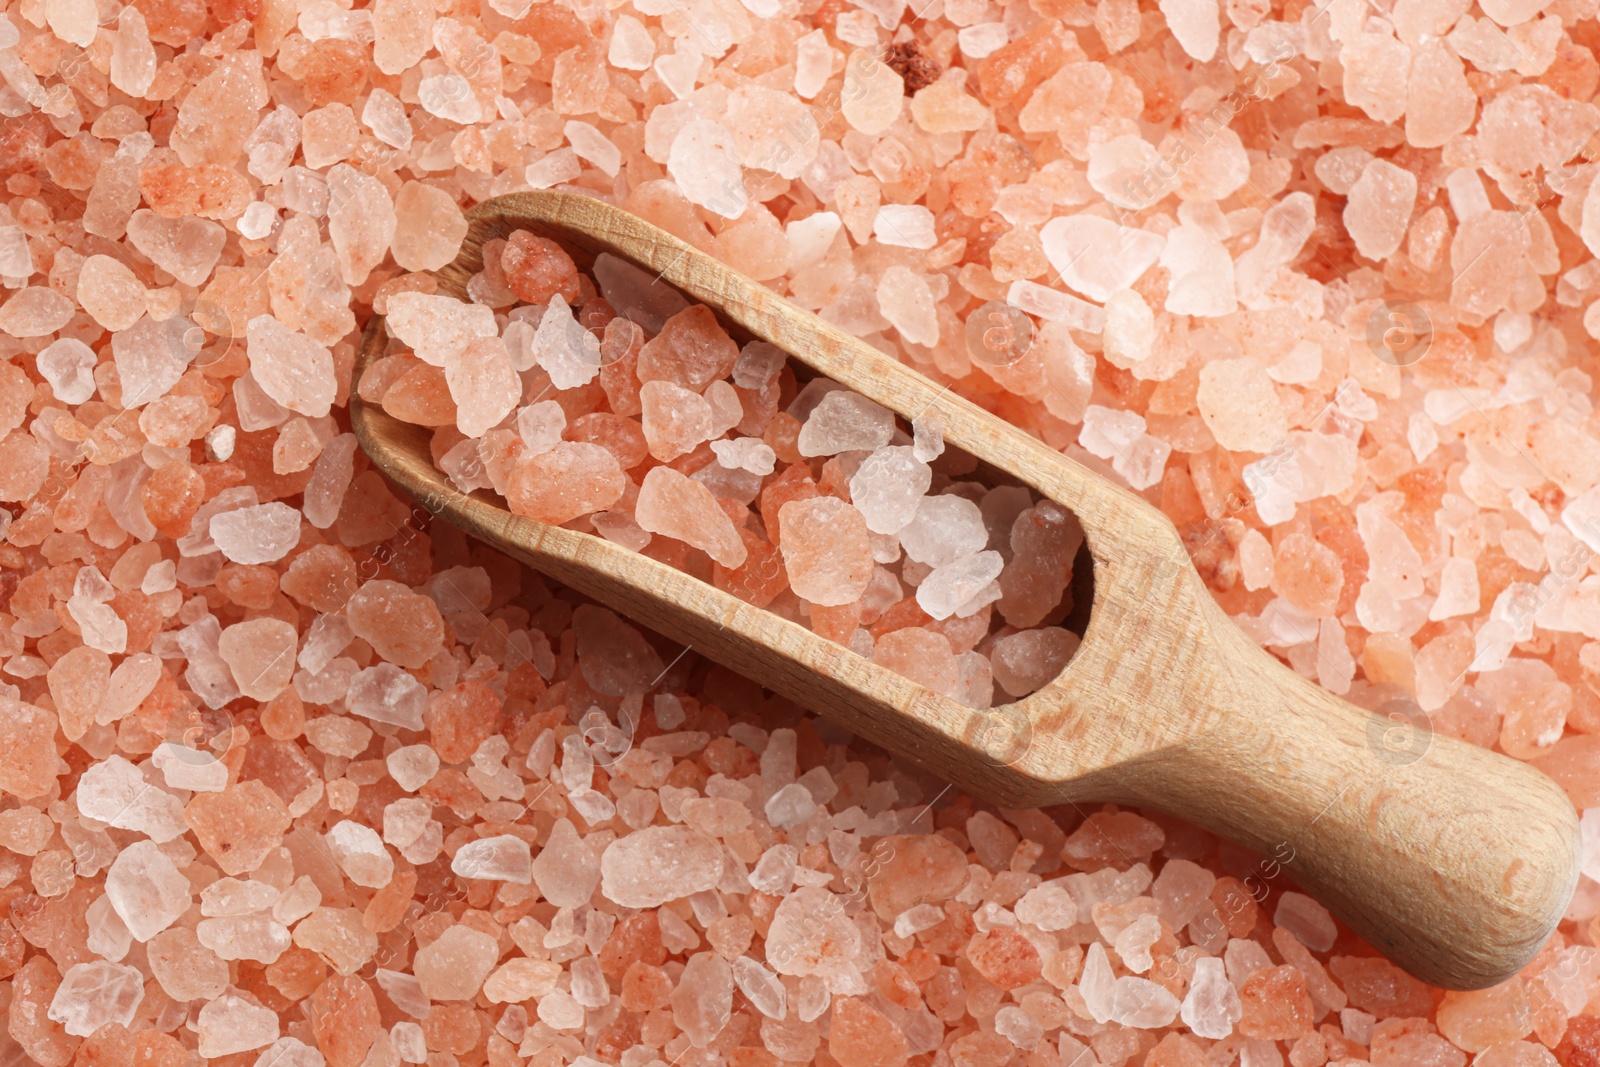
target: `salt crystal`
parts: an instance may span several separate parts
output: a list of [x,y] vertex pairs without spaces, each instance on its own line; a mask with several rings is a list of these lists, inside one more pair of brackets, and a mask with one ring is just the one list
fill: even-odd
[[936,345],[939,339],[939,328],[932,291],[924,279],[904,266],[895,265],[888,268],[877,284],[877,299],[884,315],[907,342],[927,346]]
[[1076,650],[1079,643],[1078,636],[1058,626],[1022,631],[996,639],[990,654],[995,680],[1005,691],[1015,697],[1022,697],[1044,686],[1058,675]]
[[333,361],[328,349],[305,336],[289,329],[270,314],[252,318],[247,325],[247,347],[252,377],[274,401],[292,410],[311,417],[321,417],[328,414],[336,392]]
[[846,390],[836,390],[823,397],[804,422],[798,438],[798,448],[802,456],[835,455],[841,452],[878,449],[888,444],[894,433],[894,414],[863,396]]
[[150,42],[146,20],[140,11],[130,5],[121,9],[118,16],[116,30],[112,38],[109,77],[115,87],[134,98],[142,97],[152,84],[157,68],[158,58]]
[[[873,235],[882,245],[918,249],[932,249],[938,241],[932,211],[921,205],[886,204],[878,208],[873,221]],[[897,302],[915,298],[906,293],[897,297]],[[898,288],[905,289],[903,282]],[[895,288],[891,282],[891,292]]]
[[642,71],[648,69],[655,55],[655,43],[646,27],[632,15],[624,14],[617,19],[613,26],[607,61],[613,66],[626,70]]
[[832,496],[787,502],[780,508],[781,550],[790,586],[797,595],[814,604],[833,606],[852,603],[860,597],[872,579],[873,567],[869,529],[860,511]]
[[277,501],[270,503],[226,511],[210,518],[209,535],[226,559],[236,563],[257,564],[274,562],[282,558],[299,542],[302,515],[292,507]]
[[612,842],[601,857],[601,891],[607,899],[622,907],[650,908],[715,887],[723,869],[723,860],[718,846],[686,826],[653,826]]
[[815,29],[799,38],[796,44],[795,67],[793,85],[796,95],[808,100],[815,96],[822,88],[831,74],[838,55],[829,46],[825,30]]
[[696,119],[686,124],[673,140],[667,169],[683,194],[692,202],[725,218],[736,219],[743,215],[749,204],[749,196],[744,183],[739,159],[732,135],[721,125],[705,119]]
[[732,522],[709,491],[702,484],[662,465],[647,472],[640,486],[635,511],[636,522],[646,531],[673,537],[704,551],[720,564],[731,569],[741,566],[747,557],[747,550]]
[[194,1027],[199,1036],[200,1056],[208,1058],[217,1058],[270,1045],[279,1038],[279,1019],[275,1012],[256,1005],[236,995],[224,995],[208,1002],[199,1010]]
[[413,971],[421,986],[422,993],[433,1001],[470,1001],[478,992],[494,967],[500,951],[493,937],[474,928],[463,925],[453,925],[428,945],[418,950],[413,962]]
[[190,907],[192,890],[189,881],[153,841],[136,841],[122,850],[107,872],[105,890],[113,908],[137,941],[144,942],[172,924]]
[[1235,986],[1228,976],[1222,960],[1212,957],[1200,957],[1195,961],[1194,974],[1181,1006],[1182,1022],[1199,1037],[1218,1040],[1228,1037],[1233,1031],[1234,1024],[1242,1017],[1242,1006]]
[[451,870],[460,877],[503,881],[528,885],[532,880],[532,857],[528,842],[514,835],[501,835],[469,842],[463,845],[452,860]]
[[111,826],[145,834],[158,843],[169,841],[184,834],[188,828],[184,820],[182,803],[174,796],[147,782],[139,769],[119,755],[114,755],[86,770],[80,779],[76,796],[78,811],[86,817]]
[[916,598],[919,606],[935,619],[945,619],[955,615],[963,617],[982,606],[973,602],[1000,574],[1005,562],[997,551],[981,551],[964,556],[933,570],[918,587]]
[[919,505],[931,484],[932,472],[928,465],[914,456],[912,447],[892,446],[878,449],[863,460],[850,480],[851,499],[864,518],[869,529],[878,534],[896,534],[919,513]]
[[41,375],[49,384],[56,399],[63,403],[75,406],[91,398],[97,389],[92,371],[97,361],[94,352],[82,341],[72,338],[60,338],[47,346],[36,356],[36,365]]
[[136,1011],[144,996],[143,977],[137,968],[100,960],[72,965],[64,973],[48,1009],[48,1018],[62,1025],[66,1033],[78,1037],[87,1037],[106,1025],[131,1026]]
[[566,301],[558,294],[553,297],[540,321],[534,340],[534,349],[538,364],[549,374],[552,385],[558,389],[572,389],[590,383],[601,370],[600,342],[594,335],[577,323]]
[[1188,54],[1202,63],[1210,61],[1216,53],[1220,35],[1220,20],[1217,0],[1160,0],[1159,7],[1173,35]]
[[1303,894],[1290,891],[1280,897],[1273,918],[1275,924],[1289,931],[1302,943],[1315,952],[1326,952],[1331,949],[1339,931],[1328,911],[1313,899]]
[[1377,261],[1386,259],[1398,249],[1410,222],[1418,186],[1416,176],[1385,160],[1375,159],[1369,162],[1349,192],[1344,214],[1345,225],[1362,256]]
[[867,49],[857,49],[847,58],[842,94],[844,118],[854,130],[867,135],[879,134],[888,129],[899,116],[905,100],[905,87],[902,77]]
[[410,347],[420,359],[435,366],[446,367],[473,339],[497,336],[498,330],[492,309],[447,297],[415,292],[404,292],[390,296],[385,324],[392,335]]
[[615,177],[621,165],[621,152],[611,141],[594,126],[586,122],[571,120],[565,124],[564,133],[577,155],[608,175]]

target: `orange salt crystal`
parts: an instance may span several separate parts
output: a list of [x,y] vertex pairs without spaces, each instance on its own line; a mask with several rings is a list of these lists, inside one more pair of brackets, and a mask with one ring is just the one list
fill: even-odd
[[531,304],[543,305],[559,294],[568,304],[577,304],[579,297],[579,284],[577,267],[563,248],[555,242],[519,229],[506,240],[500,259],[506,283],[518,299]]
[[1289,966],[1263,968],[1249,977],[1239,989],[1239,997],[1244,1012],[1238,1024],[1240,1033],[1255,1040],[1291,1040],[1306,1032],[1311,1026],[1315,1009],[1306,990],[1304,977],[1298,969]]

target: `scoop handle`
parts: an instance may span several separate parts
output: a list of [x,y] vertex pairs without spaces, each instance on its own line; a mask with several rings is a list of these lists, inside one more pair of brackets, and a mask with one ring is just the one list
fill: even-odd
[[1578,821],[1570,799],[1552,780],[1526,764],[1433,731],[1415,703],[1395,702],[1373,715],[1302,679],[1228,625],[1213,630],[1229,663],[1202,712],[1212,724],[1181,744],[1119,770],[1138,800],[1182,815],[1227,838],[1249,845],[1265,856],[1255,875],[1265,884],[1284,874],[1323,902],[1358,934],[1420,980],[1449,989],[1476,989],[1502,982],[1530,961],[1559,922],[1575,889],[1579,858]]

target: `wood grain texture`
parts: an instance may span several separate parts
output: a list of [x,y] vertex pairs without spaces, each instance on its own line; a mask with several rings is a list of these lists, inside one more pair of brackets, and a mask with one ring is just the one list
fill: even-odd
[[[602,539],[511,515],[491,495],[455,492],[430,462],[427,434],[351,397],[352,420],[361,444],[383,472],[431,511],[529,565],[882,744],[981,797],[1012,807],[1105,799],[1165,810],[1263,853],[1262,882],[1287,875],[1413,975],[1444,988],[1476,988],[1502,981],[1531,958],[1554,928],[1576,884],[1577,820],[1566,795],[1543,775],[1518,762],[1441,735],[1406,738],[1402,726],[1355,708],[1295,674],[1249,640],[1213,602],[1168,519],[1146,502],[648,223],[594,199],[563,193],[520,193],[488,200],[469,211],[470,231],[458,261],[438,273],[442,291],[462,297],[484,241],[524,228],[560,242],[585,269],[604,250],[659,276],[716,311],[737,339],[765,338],[813,369],[903,415],[937,413],[947,440],[1076,512],[1094,561],[1094,606],[1082,645],[1061,677],[1025,699],[985,713],[965,708],[771,613]],[[358,361],[357,375],[386,345],[381,318],[374,317]]]

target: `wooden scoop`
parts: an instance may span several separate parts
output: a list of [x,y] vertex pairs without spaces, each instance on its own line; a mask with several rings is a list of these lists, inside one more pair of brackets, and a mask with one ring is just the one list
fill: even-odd
[[[1281,873],[1318,897],[1350,927],[1416,977],[1447,989],[1476,989],[1506,980],[1532,958],[1560,919],[1576,884],[1579,830],[1571,802],[1551,780],[1520,762],[1427,730],[1425,716],[1383,718],[1358,709],[1297,675],[1247,638],[1218,607],[1197,574],[1171,521],[1143,500],[651,224],[592,198],[538,191],[497,197],[473,207],[460,258],[438,273],[442,291],[462,298],[485,241],[523,228],[561,243],[585,271],[602,251],[632,263],[715,310],[737,339],[766,339],[816,371],[906,417],[926,412],[943,422],[944,439],[1072,510],[1082,523],[1093,562],[1093,605],[1082,644],[1060,677],[1027,698],[986,712],[962,706],[797,625],[611,541],[513,515],[488,494],[456,492],[430,460],[429,434],[351,396],[353,430],[376,466],[427,509],[494,547],[992,802],[1013,808],[1095,800],[1149,806],[1181,817],[1267,856],[1246,884],[1259,898]],[[383,320],[374,315],[357,362],[356,377],[386,346]]]

